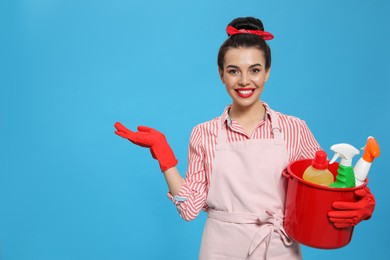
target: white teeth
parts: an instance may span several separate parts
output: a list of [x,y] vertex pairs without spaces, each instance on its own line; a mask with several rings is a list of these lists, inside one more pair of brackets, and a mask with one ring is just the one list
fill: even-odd
[[239,90],[237,91],[241,94],[245,94],[243,95],[249,94],[253,92],[253,90]]

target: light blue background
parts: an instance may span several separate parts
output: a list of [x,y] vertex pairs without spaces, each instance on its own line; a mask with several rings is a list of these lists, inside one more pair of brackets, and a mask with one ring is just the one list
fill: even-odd
[[388,156],[389,147],[390,57],[389,2],[384,0],[362,1],[267,1],[195,0],[191,1],[3,0],[0,5],[0,258],[4,260],[121,259],[197,259],[205,215],[189,223],[181,219],[166,196],[167,188],[156,161],[152,160],[148,151],[130,144],[114,134],[113,124],[119,120],[132,129],[141,124],[156,128],[165,133],[180,162],[178,167],[184,177],[186,168],[189,134],[195,125],[219,115],[230,101],[218,77],[216,59],[218,48],[226,38],[225,27],[234,17],[255,16],[262,19],[267,30],[276,36],[270,43],[273,54],[272,72],[262,97],[273,109],[305,119],[319,142],[328,153],[331,144],[345,142],[361,148],[370,134],[381,144],[382,154],[373,164],[369,185],[376,197],[377,206],[372,219],[359,225],[349,246],[336,250],[320,250],[303,247],[305,259],[379,259],[388,254],[389,183]]

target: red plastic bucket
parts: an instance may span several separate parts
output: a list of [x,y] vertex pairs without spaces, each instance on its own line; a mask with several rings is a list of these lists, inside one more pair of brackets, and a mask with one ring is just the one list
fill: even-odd
[[[285,209],[284,227],[289,236],[296,241],[310,247],[325,249],[334,249],[342,247],[348,244],[351,240],[354,227],[338,229],[329,220],[327,213],[332,210],[331,204],[335,201],[344,201],[353,202],[357,200],[354,191],[366,185],[366,181],[362,186],[351,188],[331,188],[310,183],[301,178],[306,168],[310,166],[312,161],[311,159],[306,159],[293,162],[287,167],[287,173],[284,174],[288,181]],[[337,174],[338,162],[329,165],[329,169],[335,177]]]

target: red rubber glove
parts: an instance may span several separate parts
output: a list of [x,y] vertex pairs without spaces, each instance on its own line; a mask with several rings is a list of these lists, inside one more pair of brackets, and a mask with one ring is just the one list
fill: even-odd
[[178,161],[175,156],[171,148],[167,142],[165,136],[160,132],[154,129],[144,126],[138,126],[138,132],[133,132],[125,127],[119,121],[114,125],[117,130],[115,133],[120,136],[129,140],[133,143],[140,146],[150,148],[151,153],[154,159],[157,159],[160,165],[161,170],[164,171],[177,165]]
[[375,206],[375,199],[373,195],[370,191],[368,187],[363,188],[355,191],[355,195],[360,199],[356,202],[340,202],[342,201],[333,202],[332,207],[336,210],[328,212],[329,220],[338,228],[352,227],[356,225],[363,220],[366,220],[370,218],[374,210]]

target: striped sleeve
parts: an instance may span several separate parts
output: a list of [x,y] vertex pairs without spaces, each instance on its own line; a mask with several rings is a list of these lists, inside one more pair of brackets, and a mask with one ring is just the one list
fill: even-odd
[[314,158],[315,156],[316,151],[321,150],[321,148],[317,141],[308,127],[305,121],[301,120],[299,120],[300,126],[299,142],[298,146],[300,149],[299,148],[299,153],[300,155],[298,159],[301,159]]
[[206,206],[206,199],[208,190],[208,186],[205,171],[205,164],[204,162],[205,152],[202,146],[202,135],[200,127],[198,126],[193,129],[190,139],[188,158],[188,167],[186,177],[183,181],[182,186],[178,194],[172,197],[169,193],[168,196],[173,202],[175,204],[180,215],[184,220],[189,221],[195,219],[199,214],[202,208]]
[[289,162],[297,160],[310,158],[314,158],[315,152],[321,149],[318,143],[310,130],[307,125],[305,121],[293,116],[286,115],[278,113],[279,117],[279,121],[282,131],[284,135],[284,140],[285,140],[289,158]]

